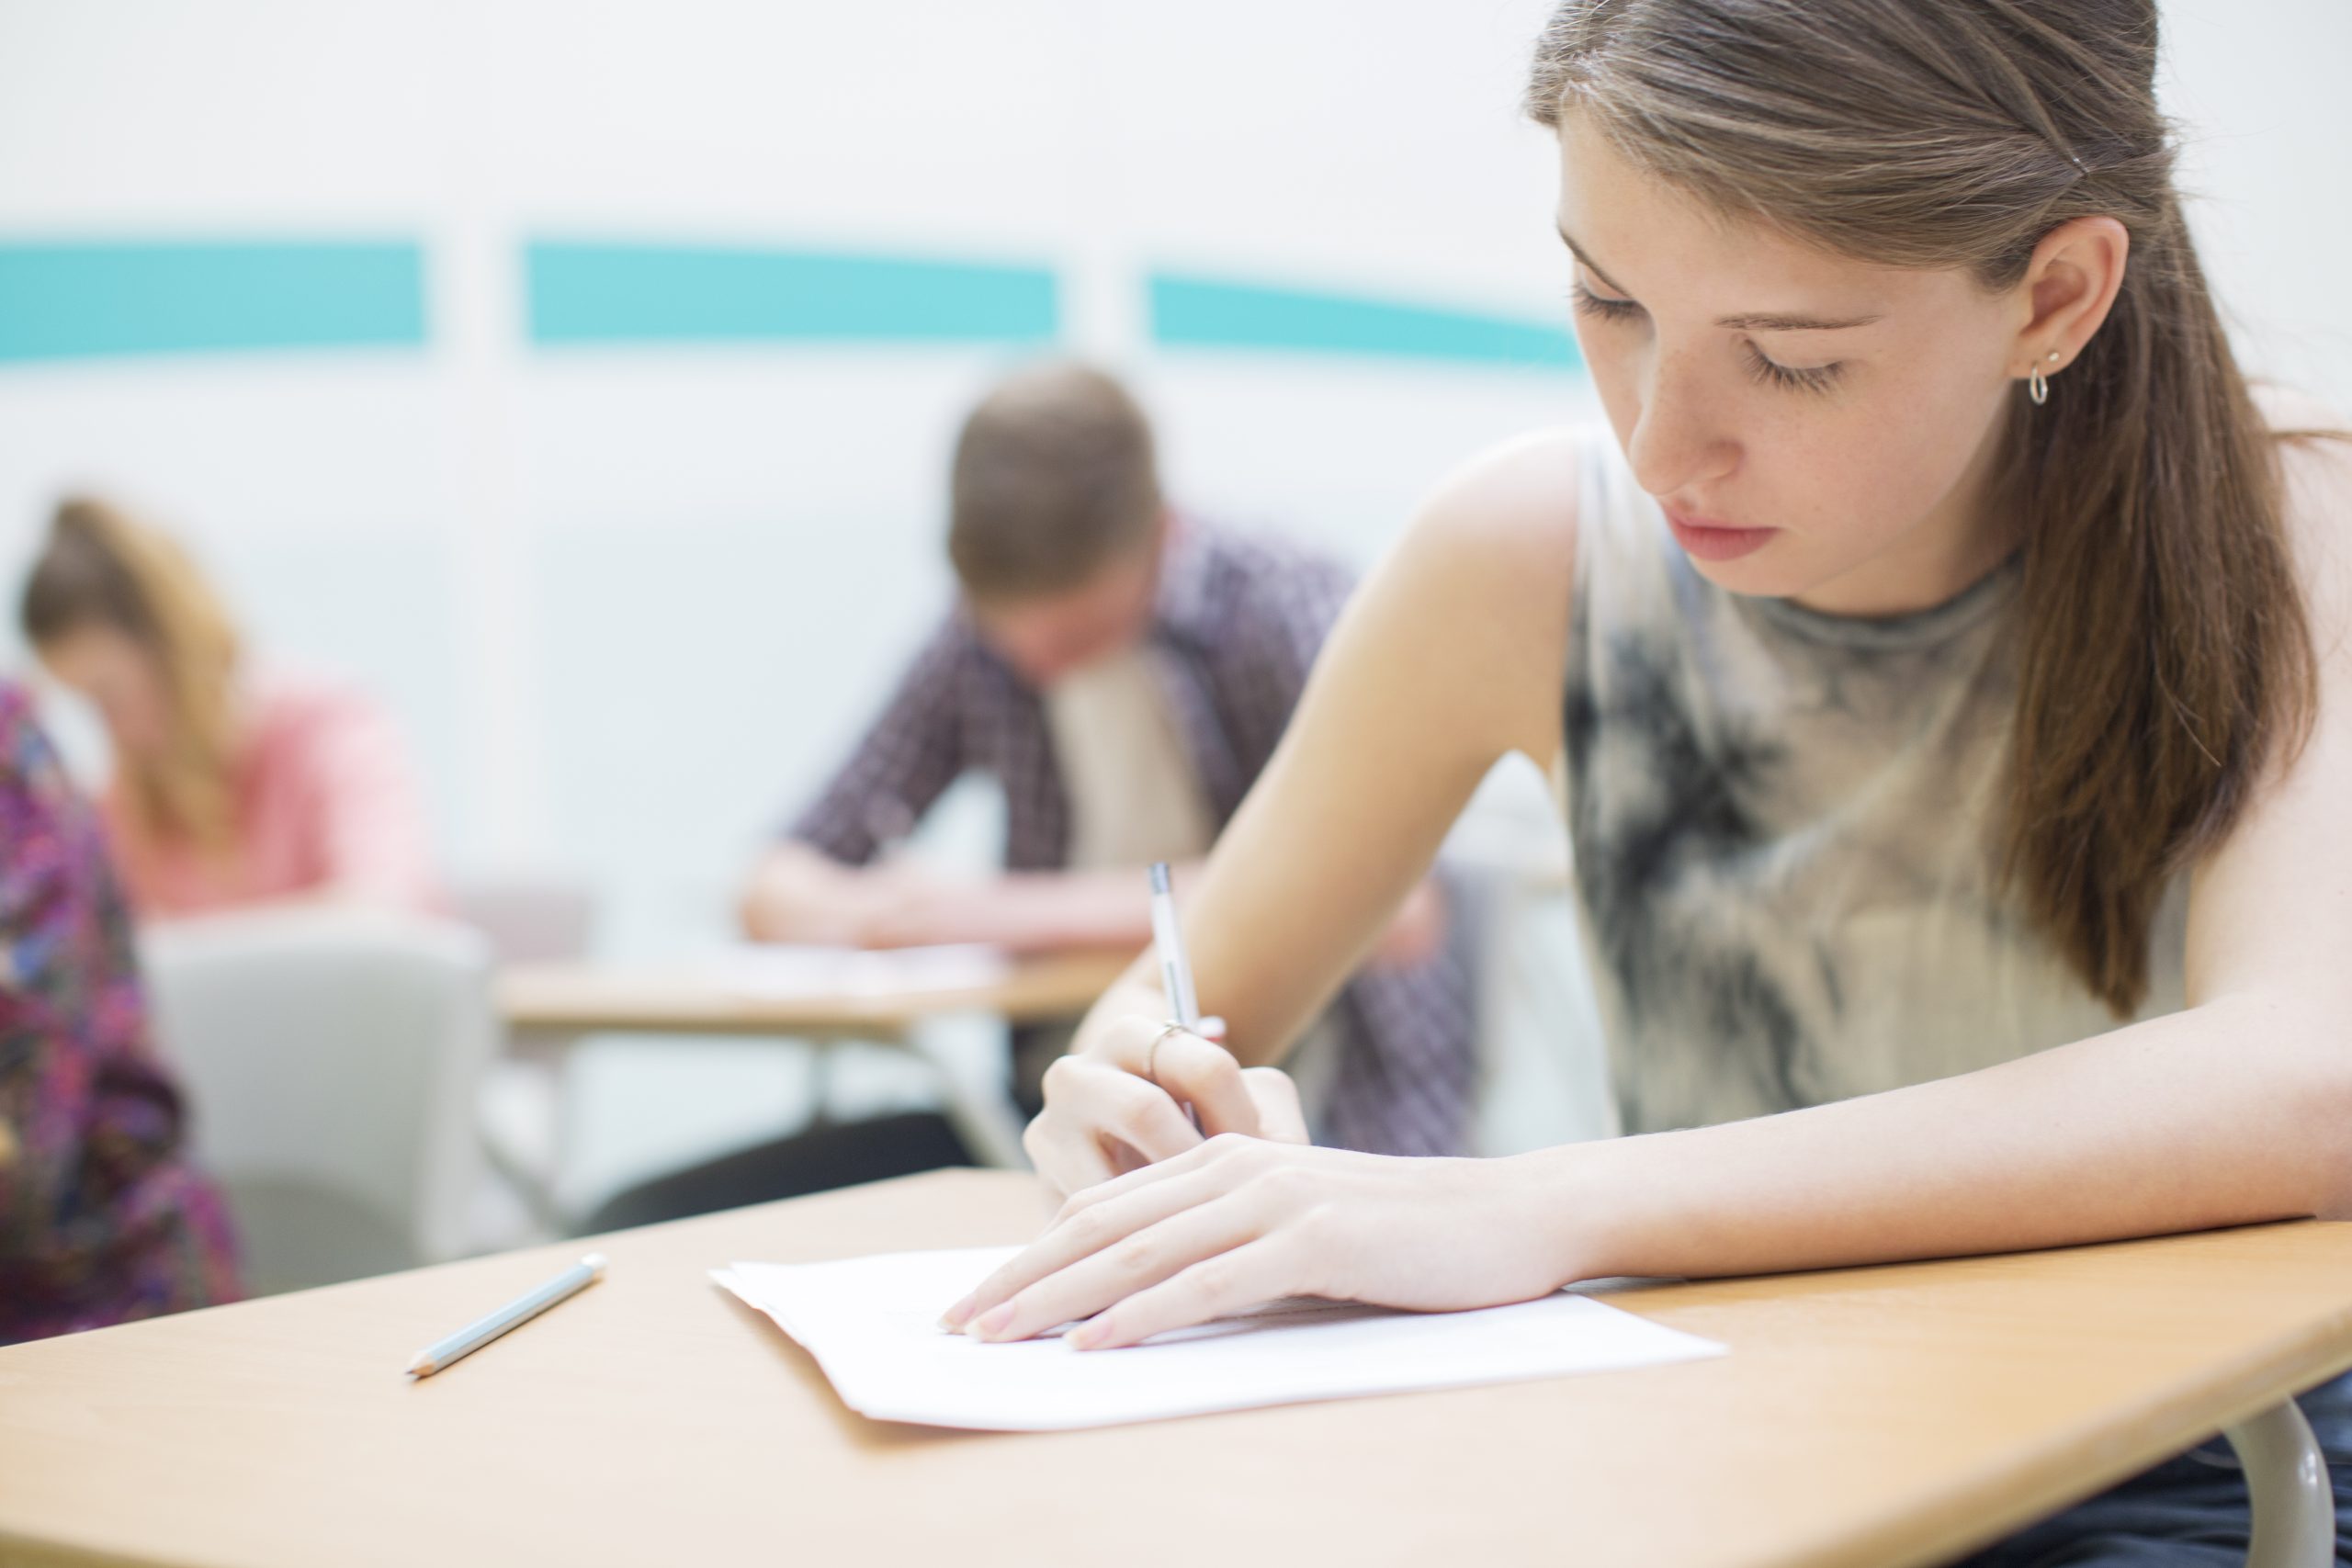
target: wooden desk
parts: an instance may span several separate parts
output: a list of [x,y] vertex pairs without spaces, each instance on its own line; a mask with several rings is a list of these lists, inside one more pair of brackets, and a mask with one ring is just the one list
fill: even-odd
[[[928,1061],[936,1077],[946,1113],[977,1159],[1000,1168],[1026,1168],[1021,1143],[1023,1120],[1001,1080],[977,1078],[931,1047],[922,1025],[956,1013],[992,1013],[1015,1025],[1075,1021],[1132,964],[1134,953],[1103,950],[1015,959],[1001,980],[984,988],[924,990],[895,995],[758,996],[731,986],[708,965],[613,965],[575,962],[511,966],[496,976],[496,1006],[521,1055],[546,1057],[594,1032],[630,1032],[799,1038],[819,1048],[818,1103],[823,1103],[822,1071],[831,1046],[858,1041],[899,1046]],[[492,1146],[490,1156],[527,1201],[559,1231],[552,1172],[523,1168]],[[567,1129],[557,1127],[558,1151],[570,1143]]]
[[254,1565],[789,1562],[1232,1564],[1899,1564],[1929,1562],[1990,1540],[2233,1423],[2352,1363],[2352,1224],[2298,1224],[2048,1253],[1631,1291],[1612,1298],[1634,1311],[1731,1345],[1727,1359],[1513,1385],[1266,1410],[1080,1433],[987,1436],[874,1424],[845,1410],[804,1352],[706,1280],[705,1269],[734,1259],[810,1260],[875,1250],[1025,1240],[1048,1209],[1029,1178],[954,1171],[613,1235],[607,1280],[442,1374],[412,1386],[399,1371],[416,1348],[555,1271],[586,1246],[534,1249],[0,1351],[0,1562]]
[[497,980],[497,1007],[511,1030],[548,1033],[638,1032],[890,1037],[926,1019],[956,1012],[991,1011],[1016,1024],[1058,1021],[1079,1017],[1134,960],[1133,953],[1105,951],[1018,959],[1000,985],[967,990],[931,990],[899,996],[757,997],[729,988],[710,972],[688,966],[614,966],[584,963],[519,965],[503,971]]

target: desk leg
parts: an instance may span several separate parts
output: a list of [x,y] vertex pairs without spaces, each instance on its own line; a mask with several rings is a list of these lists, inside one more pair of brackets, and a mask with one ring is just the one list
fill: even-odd
[[2333,1494],[2325,1460],[2303,1415],[2292,1400],[2287,1400],[2225,1431],[2242,1463],[2252,1506],[2252,1533],[2246,1561],[2249,1568],[2330,1568],[2335,1562],[2335,1529]]

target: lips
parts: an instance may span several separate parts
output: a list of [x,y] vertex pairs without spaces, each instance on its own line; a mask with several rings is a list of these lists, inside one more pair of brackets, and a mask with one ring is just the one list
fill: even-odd
[[1766,547],[1778,535],[1779,529],[1729,526],[1668,510],[1666,515],[1671,531],[1683,548],[1695,558],[1719,562],[1740,558]]

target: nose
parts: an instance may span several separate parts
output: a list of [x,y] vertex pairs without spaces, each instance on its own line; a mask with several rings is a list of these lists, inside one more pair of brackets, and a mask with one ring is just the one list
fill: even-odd
[[1724,476],[1737,463],[1737,446],[1715,416],[1688,359],[1666,351],[1655,354],[1627,448],[1628,461],[1640,486],[1650,494],[1662,497]]

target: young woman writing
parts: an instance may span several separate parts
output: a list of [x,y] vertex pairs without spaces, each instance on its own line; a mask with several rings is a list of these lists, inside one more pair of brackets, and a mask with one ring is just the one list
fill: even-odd
[[[1029,1147],[1070,1201],[1050,1230],[947,1317],[984,1338],[1017,1338],[1076,1318],[1080,1347],[1112,1347],[1292,1292],[1428,1309],[1504,1303],[1595,1275],[1720,1275],[2042,1247],[2352,1209],[2352,449],[2307,432],[2325,420],[2251,395],[2215,315],[2172,186],[2150,0],[1570,0],[1540,40],[1528,104],[1559,140],[1558,223],[1574,265],[1577,330],[1611,430],[1522,439],[1448,480],[1338,626],[1278,755],[1218,844],[1185,914],[1202,1003],[1227,1019],[1227,1050],[1176,1031],[1148,965],[1107,995],[1049,1077]],[[1582,909],[1627,1136],[1494,1161],[1385,1159],[1302,1145],[1294,1097],[1273,1062],[1416,879],[1486,769],[1509,750],[1564,761]]]

